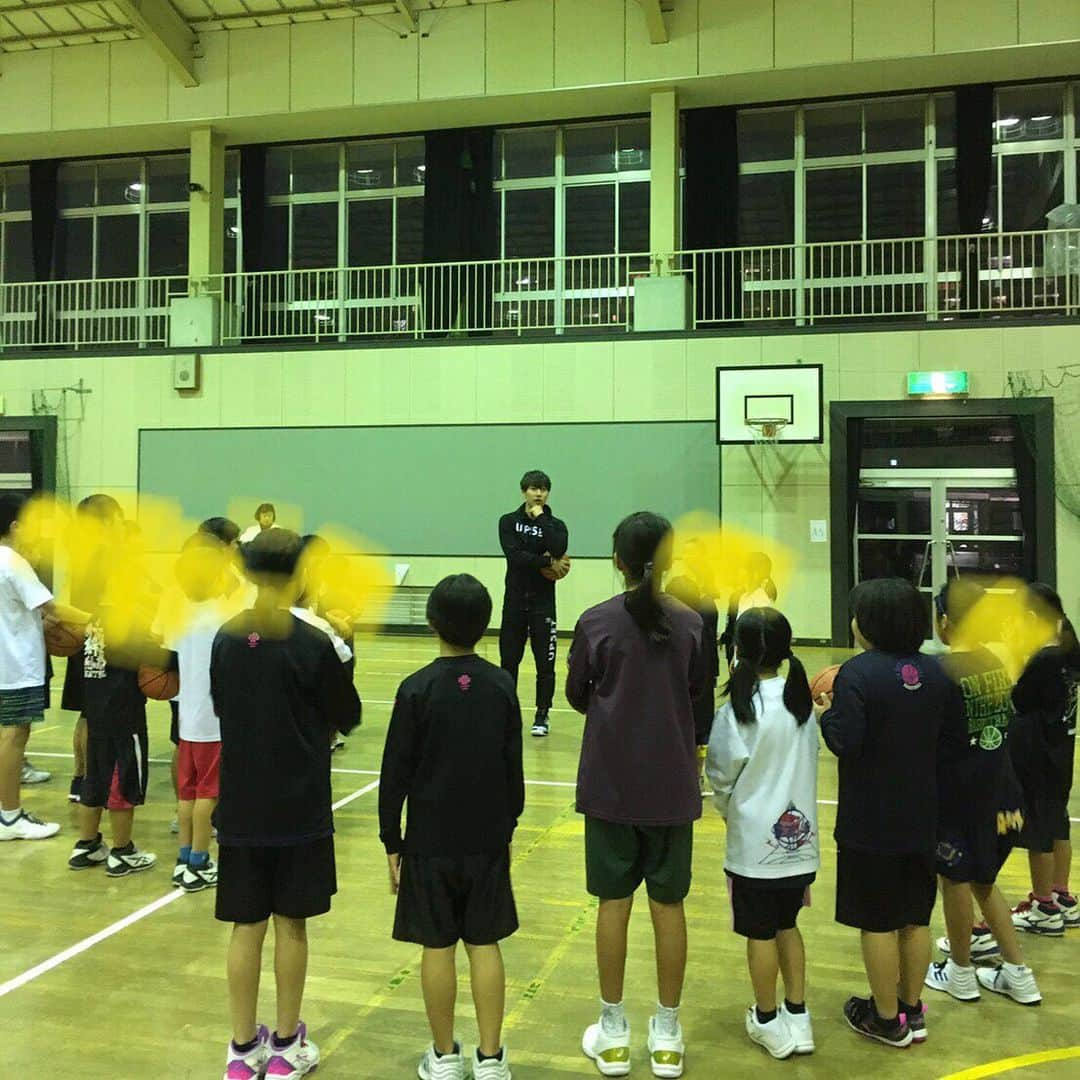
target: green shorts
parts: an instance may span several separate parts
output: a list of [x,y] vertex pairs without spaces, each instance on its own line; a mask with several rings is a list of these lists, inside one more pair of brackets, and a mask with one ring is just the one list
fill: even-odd
[[0,726],[26,726],[43,721],[46,707],[46,687],[38,687],[4,690],[0,690]]
[[692,870],[693,825],[661,826],[640,826],[613,823],[585,816],[586,875],[588,892],[602,900],[624,899],[632,896],[641,883],[645,882],[649,898],[659,903],[674,904],[682,901],[689,892]]

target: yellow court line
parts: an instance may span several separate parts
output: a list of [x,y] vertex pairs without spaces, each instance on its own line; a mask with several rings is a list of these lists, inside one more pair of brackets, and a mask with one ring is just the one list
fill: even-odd
[[945,1076],[940,1080],[984,1080],[984,1078],[995,1077],[1004,1073],[1034,1065],[1080,1058],[1080,1046],[1073,1046],[1008,1058],[962,1070]]

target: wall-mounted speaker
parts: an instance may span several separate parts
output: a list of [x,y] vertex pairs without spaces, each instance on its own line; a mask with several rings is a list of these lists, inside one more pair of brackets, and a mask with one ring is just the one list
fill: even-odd
[[199,390],[201,383],[201,358],[198,353],[173,355],[173,386],[175,390]]

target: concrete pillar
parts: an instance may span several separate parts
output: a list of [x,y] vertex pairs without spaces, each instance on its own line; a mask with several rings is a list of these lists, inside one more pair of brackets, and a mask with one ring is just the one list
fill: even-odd
[[[650,249],[654,256],[668,256],[681,248],[679,201],[680,121],[677,90],[666,89],[652,92],[650,118],[651,140],[650,233]],[[666,272],[668,264],[666,258],[655,267],[662,273]]]
[[194,189],[190,194],[189,229],[189,277],[192,292],[196,292],[212,278],[222,273],[224,241],[225,163],[225,138],[210,128],[199,128],[191,133],[190,179]]

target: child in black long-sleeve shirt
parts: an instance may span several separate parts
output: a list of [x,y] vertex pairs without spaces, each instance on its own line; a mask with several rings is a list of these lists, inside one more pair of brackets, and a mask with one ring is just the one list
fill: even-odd
[[837,922],[861,929],[863,955],[872,998],[851,997],[843,1009],[849,1025],[860,1034],[900,1048],[927,1037],[920,992],[930,959],[929,923],[936,895],[935,862],[938,801],[936,773],[940,742],[946,737],[964,738],[962,698],[937,661],[919,653],[928,623],[922,599],[911,583],[898,579],[879,579],[861,583],[852,594],[854,640],[866,651],[845,663],[836,678],[832,703],[817,702],[824,741],[839,759],[839,789],[835,837],[837,844]]
[[[422,987],[434,1039],[417,1069],[422,1080],[461,1080],[466,1064],[453,1032],[457,942],[464,941],[468,953],[480,1040],[471,1065],[475,1080],[510,1080],[509,1063],[501,1039],[506,980],[498,942],[516,932],[518,923],[510,877],[510,843],[524,804],[521,713],[510,674],[474,654],[491,617],[492,603],[485,587],[469,574],[445,578],[431,593],[427,607],[428,621],[440,640],[440,658],[409,677],[399,687],[386,739],[380,782],[380,836],[388,855],[391,889],[398,897],[393,937],[423,945]],[[402,806],[408,801],[406,836],[401,833]]]

